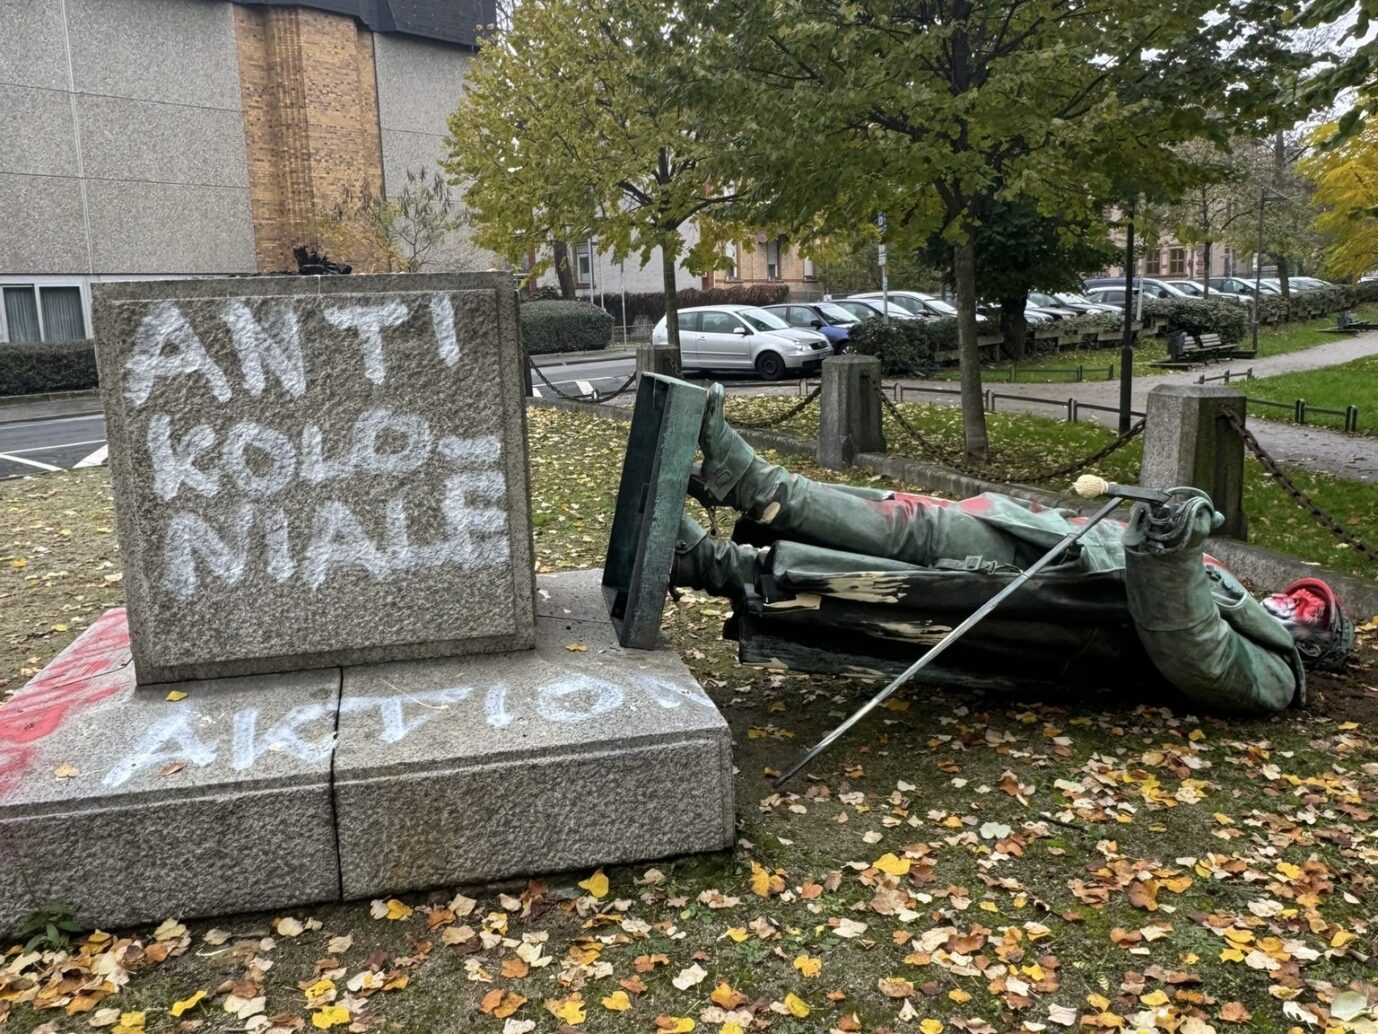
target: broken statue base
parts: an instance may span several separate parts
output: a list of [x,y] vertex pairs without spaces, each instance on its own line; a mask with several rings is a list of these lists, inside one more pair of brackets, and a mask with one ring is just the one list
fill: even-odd
[[724,849],[734,840],[734,810],[729,731],[722,717],[673,650],[622,650],[606,613],[598,570],[540,577],[536,651],[328,669],[136,688],[123,609],[108,612],[0,710],[0,930],[40,907],[62,902],[88,924],[107,927],[166,918],[273,909]]

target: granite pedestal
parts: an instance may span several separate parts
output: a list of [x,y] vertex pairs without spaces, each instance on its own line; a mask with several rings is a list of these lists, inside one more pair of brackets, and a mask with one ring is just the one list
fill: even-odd
[[43,902],[68,902],[84,922],[100,926],[290,906],[726,848],[733,840],[734,814],[729,731],[722,717],[672,650],[625,650],[617,645],[597,570],[539,577],[536,649],[505,654],[348,667],[150,687],[136,686],[123,610],[110,611],[0,710],[0,929],[8,929]]

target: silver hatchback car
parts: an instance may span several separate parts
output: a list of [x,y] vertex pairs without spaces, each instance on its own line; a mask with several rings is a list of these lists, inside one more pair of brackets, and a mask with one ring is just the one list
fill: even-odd
[[[831,345],[826,337],[812,330],[791,327],[776,315],[756,307],[743,305],[718,305],[686,308],[678,312],[681,361],[682,369],[737,371],[754,370],[767,380],[778,380],[790,372],[801,374],[818,372],[824,358],[832,354]],[[668,344],[666,321],[663,317],[652,330],[652,345],[663,346]]]

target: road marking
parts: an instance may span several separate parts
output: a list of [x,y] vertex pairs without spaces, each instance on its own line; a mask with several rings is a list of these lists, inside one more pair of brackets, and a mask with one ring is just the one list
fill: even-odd
[[533,396],[537,398],[544,398],[544,395],[538,387],[533,387],[532,390]]
[[575,380],[574,382],[576,386],[582,394],[589,395],[593,394],[594,390],[590,382],[583,380]]
[[108,454],[108,445],[103,445],[73,465],[73,469],[91,467],[101,465],[106,462]]
[[28,459],[17,455],[5,453],[0,453],[0,461],[10,461],[18,464],[31,466],[44,471],[58,471],[62,469],[60,467]]
[[92,440],[69,443],[50,444],[41,446],[29,447],[23,449],[11,450],[8,455],[16,456],[39,452],[53,451],[87,445],[102,445],[106,439],[96,439]]
[[54,418],[34,420],[21,422],[0,422],[0,429],[7,430],[15,428],[45,425],[53,425],[77,421],[104,420],[103,414],[91,414],[90,415],[61,418]]

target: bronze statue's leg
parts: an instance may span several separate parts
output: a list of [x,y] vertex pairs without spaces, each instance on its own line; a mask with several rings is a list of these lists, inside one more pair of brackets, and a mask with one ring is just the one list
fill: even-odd
[[[1163,516],[1150,520],[1145,504],[1137,505],[1125,535],[1125,580],[1129,607],[1139,638],[1157,668],[1176,688],[1212,711],[1245,714],[1271,713],[1285,709],[1304,688],[1303,673],[1287,661],[1294,652],[1288,633],[1250,594],[1222,580],[1215,588],[1202,559],[1202,544],[1211,527],[1209,499],[1204,499],[1205,517],[1197,516],[1197,528],[1186,528],[1192,516],[1181,507],[1160,511]],[[1232,611],[1233,624],[1222,616],[1222,609]],[[1235,627],[1251,629],[1250,637],[1242,634]]]
[[714,595],[738,599],[744,594],[746,586],[754,581],[759,551],[755,548],[708,536],[706,531],[686,514],[682,519],[676,544],[674,564],[671,573],[671,585],[702,590]]
[[765,461],[722,419],[723,388],[715,384],[711,389],[699,442],[704,453],[703,476],[709,492],[715,499],[785,533],[824,547],[920,565],[931,565],[935,559],[977,556],[1003,563],[1017,563],[1022,559],[1017,542],[982,520],[954,509],[928,506],[912,498],[866,499],[813,481]]

